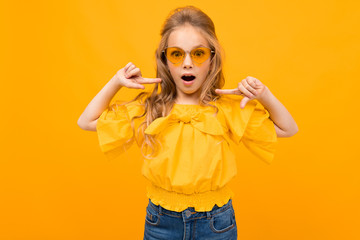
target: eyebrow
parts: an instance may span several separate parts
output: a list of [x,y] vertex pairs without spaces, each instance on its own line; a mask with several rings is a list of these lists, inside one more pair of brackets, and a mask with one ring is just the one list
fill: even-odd
[[[200,44],[193,47],[192,49],[198,48],[198,47],[207,47],[202,44]],[[171,47],[177,47],[177,48],[181,48],[181,47],[175,45],[175,46],[171,46]],[[170,46],[169,47],[170,47]]]

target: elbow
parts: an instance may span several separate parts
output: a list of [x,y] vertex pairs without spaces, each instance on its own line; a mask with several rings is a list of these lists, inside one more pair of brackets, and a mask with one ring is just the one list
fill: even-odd
[[91,122],[86,122],[80,119],[82,118],[80,117],[77,122],[77,125],[82,129],[88,131],[96,131],[97,119]]
[[294,130],[293,131],[289,133],[288,137],[291,137],[295,135],[298,131],[298,129]]
[[291,137],[295,135],[298,131],[299,130],[297,124],[295,124],[295,126],[290,129],[292,130],[290,130],[286,133],[286,137]]
[[81,117],[80,115],[80,117],[77,121],[77,125],[82,129],[84,130],[88,130],[88,123],[85,122]]
[[81,117],[80,117],[77,122],[77,124],[81,129],[86,130],[86,126],[83,122],[82,120],[81,122]]
[[298,126],[295,124],[294,126],[289,128],[285,130],[282,129],[275,125],[276,133],[277,133],[277,137],[284,138],[291,137],[295,135],[298,131]]
[[292,136],[296,134],[299,130],[298,126],[295,122],[295,127],[294,125]]

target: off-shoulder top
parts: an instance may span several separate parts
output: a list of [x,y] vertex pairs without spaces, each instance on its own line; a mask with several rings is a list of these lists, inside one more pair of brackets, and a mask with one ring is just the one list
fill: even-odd
[[[173,211],[182,211],[189,207],[194,207],[196,211],[210,211],[215,204],[220,207],[227,203],[229,199],[233,197],[233,193],[227,185],[237,172],[236,163],[237,157],[233,148],[241,143],[260,159],[270,164],[274,156],[277,139],[274,124],[269,117],[269,112],[256,100],[249,101],[243,110],[240,106],[241,96],[233,96],[223,95],[221,98],[210,103],[218,108],[218,113],[210,106],[175,104],[168,116],[155,119],[145,130],[145,134],[150,134],[156,137],[160,145],[160,150],[150,159],[144,158],[142,173],[149,181],[149,185],[147,189],[147,196],[156,204]],[[140,147],[144,138],[137,137],[131,126],[131,118],[144,114],[144,108],[137,100],[123,105],[110,106],[102,113],[97,122],[97,132],[101,150],[108,158],[112,159],[118,156],[135,141]],[[144,116],[133,120],[133,124],[136,130],[144,120]]]

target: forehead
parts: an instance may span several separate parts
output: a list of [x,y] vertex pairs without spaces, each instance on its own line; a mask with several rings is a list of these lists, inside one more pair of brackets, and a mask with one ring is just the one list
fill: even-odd
[[209,47],[209,45],[207,41],[203,36],[199,30],[189,25],[185,25],[180,27],[176,29],[170,34],[167,45],[170,47],[179,47],[185,50],[190,50],[196,47],[200,46]]

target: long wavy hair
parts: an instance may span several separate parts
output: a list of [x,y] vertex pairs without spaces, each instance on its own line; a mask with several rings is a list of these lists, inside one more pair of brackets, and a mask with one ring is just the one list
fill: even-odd
[[[141,116],[136,116],[131,120],[135,138],[140,135],[144,137],[141,146],[141,151],[144,157],[149,158],[156,152],[160,144],[154,136],[145,134],[144,131],[156,118],[167,116],[170,112],[177,96],[176,86],[172,76],[168,69],[166,57],[163,52],[167,45],[170,34],[175,30],[187,24],[191,25],[199,31],[208,42],[211,49],[216,52],[211,57],[211,61],[210,70],[202,86],[200,95],[199,104],[206,106],[211,106],[218,110],[214,105],[209,103],[216,100],[221,97],[215,93],[215,89],[222,88],[225,82],[223,74],[223,51],[216,36],[214,23],[206,14],[199,9],[193,6],[187,6],[174,9],[169,15],[165,21],[161,31],[161,39],[158,47],[155,52],[157,72],[156,77],[161,78],[161,83],[156,84],[152,92],[150,93],[143,92],[136,96],[132,101],[141,100],[139,101],[144,107],[144,112]],[[145,117],[145,119],[140,125],[135,135],[134,123],[134,119]]]

